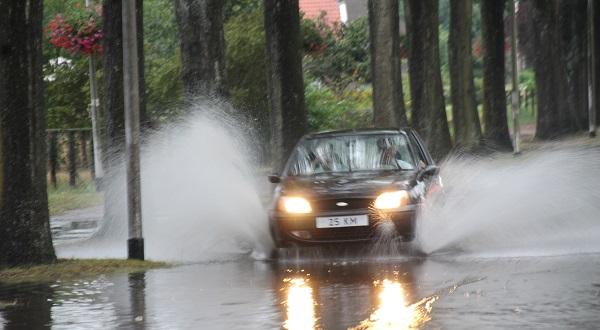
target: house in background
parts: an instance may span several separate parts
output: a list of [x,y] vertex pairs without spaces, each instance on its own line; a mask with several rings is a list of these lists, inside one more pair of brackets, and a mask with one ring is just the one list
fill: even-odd
[[351,22],[361,17],[365,17],[368,15],[367,0],[299,0],[299,5],[300,11],[304,13],[304,17],[313,19],[319,18],[324,11],[326,13],[325,20],[328,24],[341,23],[346,23]]

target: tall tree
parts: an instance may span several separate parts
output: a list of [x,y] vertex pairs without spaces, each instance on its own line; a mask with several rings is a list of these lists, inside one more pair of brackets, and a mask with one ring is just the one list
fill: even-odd
[[472,21],[472,0],[450,0],[450,26],[448,47],[450,72],[452,108],[453,117],[454,137],[455,144],[460,147],[470,149],[475,147],[480,143],[481,137],[481,130],[476,101],[473,76],[471,31]]
[[407,29],[409,40],[409,76],[412,101],[412,124],[424,138],[434,158],[440,159],[447,155],[452,146],[448,127],[440,68],[439,40],[438,31],[438,0],[408,0],[405,2],[407,13]]
[[399,126],[406,126],[407,124],[402,87],[399,33],[399,13],[398,0],[369,0],[368,5],[371,60],[373,93],[373,105],[374,125],[378,127]]
[[[105,96],[103,104],[104,111],[105,141],[108,148],[105,165],[110,167],[112,161],[118,161],[119,154],[123,152],[123,146],[125,137],[124,118],[123,79],[123,52],[122,29],[122,0],[104,0],[103,7],[103,30],[104,34],[103,43],[103,71]],[[140,106],[140,120],[142,131],[152,126],[151,120],[146,110],[145,76],[144,71],[145,65],[143,47],[143,0],[136,0],[136,10],[138,34],[138,62]]]
[[53,262],[56,258],[53,247],[49,223],[46,185],[46,159],[45,130],[46,126],[43,96],[42,49],[42,22],[43,0],[31,0],[29,1],[0,1],[0,242],[0,268],[24,264],[36,264]]
[[595,63],[595,70],[592,74],[594,75],[595,88],[596,96],[595,108],[596,114],[596,121],[595,125],[598,126],[600,123],[600,106],[597,104],[600,100],[600,6],[597,2],[593,2],[593,9],[592,22],[590,22],[593,26],[594,39],[591,46],[594,50],[594,55],[593,59]]
[[186,97],[203,96],[213,96],[226,95],[225,64],[224,49],[223,12],[224,0],[175,0],[176,15],[181,42],[182,76]]
[[538,111],[536,133],[536,137],[542,139],[552,138],[569,131],[572,125],[572,117],[567,98],[567,79],[565,67],[561,53],[561,38],[558,19],[559,0],[534,0],[532,14],[537,33],[534,37],[535,49],[534,65],[538,99]]
[[122,31],[122,0],[104,0],[103,7],[103,29],[104,33],[103,44],[103,71],[105,96],[104,103],[105,137],[107,149],[105,154],[107,171],[110,171],[114,161],[118,161],[115,157],[123,151],[124,137],[124,110],[123,87],[123,54]]
[[483,55],[483,93],[484,137],[487,143],[495,148],[508,150],[512,150],[512,145],[509,132],[507,118],[507,110],[505,86],[505,59],[504,20],[503,16],[505,4],[505,0],[481,0],[481,7],[482,33]]
[[559,5],[559,31],[561,35],[561,45],[560,49],[564,65],[566,69],[566,75],[568,87],[566,91],[570,117],[565,128],[569,131],[577,131],[587,129],[588,125],[588,77],[587,72],[588,68],[587,53],[587,0],[562,0]]
[[302,43],[300,29],[300,20],[298,0],[264,0],[266,45],[268,61],[267,70],[270,108],[271,112],[271,136],[273,165],[274,169],[279,169],[292,150],[297,141],[307,130],[307,114],[304,99],[304,90],[302,66]]

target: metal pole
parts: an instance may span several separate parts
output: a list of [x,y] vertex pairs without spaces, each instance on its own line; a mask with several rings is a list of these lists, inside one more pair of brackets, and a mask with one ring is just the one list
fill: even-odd
[[[95,55],[91,54],[89,61],[90,96],[91,98],[90,107],[90,111],[92,126],[92,139],[94,163],[94,170],[97,181],[97,187],[101,185],[101,181],[104,175],[102,163],[102,151],[101,142],[98,131],[98,113],[97,108],[99,104],[97,93],[96,68]],[[89,10],[93,10],[93,0],[86,0],[86,8]]]
[[596,137],[596,120],[597,92],[595,53],[595,47],[594,43],[595,38],[594,17],[594,0],[588,0],[588,4],[587,8],[588,12],[588,64],[588,108],[589,130],[589,137]]
[[515,9],[516,2],[511,1],[510,11],[511,19],[511,49],[512,71],[512,95],[511,99],[512,107],[513,131],[513,146],[515,155],[520,153],[520,138],[519,113],[519,100],[518,77],[517,52],[517,33]]
[[123,60],[124,97],[125,115],[126,161],[126,168],[129,228],[128,251],[128,259],[144,260],[144,242],[142,234],[140,167],[140,132],[138,62],[136,20],[136,0],[123,0],[122,4]]

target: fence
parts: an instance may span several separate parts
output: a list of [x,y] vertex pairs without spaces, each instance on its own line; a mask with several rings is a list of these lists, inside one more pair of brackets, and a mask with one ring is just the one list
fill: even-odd
[[74,128],[72,129],[47,129],[47,135],[48,157],[48,171],[50,184],[56,188],[58,183],[57,176],[57,172],[65,168],[68,174],[70,186],[76,186],[80,179],[78,174],[81,169],[90,171],[92,179],[94,179],[94,162],[91,133],[91,128]]

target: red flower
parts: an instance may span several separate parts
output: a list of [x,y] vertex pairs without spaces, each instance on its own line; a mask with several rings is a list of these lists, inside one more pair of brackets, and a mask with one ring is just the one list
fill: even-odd
[[68,22],[62,15],[57,15],[54,19],[49,22],[47,32],[49,35],[49,42],[58,48],[64,49],[74,54],[81,54],[88,56],[94,54],[102,55],[102,47],[100,43],[103,37],[102,29],[97,29],[94,17],[90,16],[86,21],[78,21],[73,24]]

